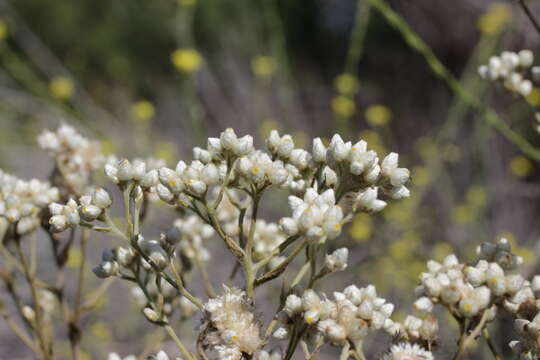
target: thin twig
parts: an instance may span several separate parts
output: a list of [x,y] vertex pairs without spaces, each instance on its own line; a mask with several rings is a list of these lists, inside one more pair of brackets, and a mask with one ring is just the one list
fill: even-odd
[[540,24],[539,24],[527,5],[525,1],[526,0],[518,0],[518,3],[522,9],[533,25],[536,31],[540,34]]

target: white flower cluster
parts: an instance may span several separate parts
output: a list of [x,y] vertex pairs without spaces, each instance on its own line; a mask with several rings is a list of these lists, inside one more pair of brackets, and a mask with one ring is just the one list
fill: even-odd
[[525,77],[527,71],[532,65],[534,60],[534,56],[531,50],[525,49],[517,53],[508,51],[502,52],[500,56],[492,56],[487,65],[481,65],[478,69],[479,75],[483,78],[502,82],[507,89],[522,96],[527,96],[531,93],[533,86],[532,82]]
[[119,161],[115,158],[111,158],[105,165],[105,174],[114,184],[121,184],[131,182],[139,186],[146,191],[154,190],[159,181],[158,170],[166,164],[163,160],[153,158],[143,159],[136,158],[131,161],[124,159]]
[[[169,238],[178,237],[178,250],[188,259],[197,259],[201,261],[208,261],[210,258],[210,253],[204,246],[204,241],[212,237],[215,233],[212,227],[206,224],[197,215],[192,215],[175,220],[173,228],[166,234]],[[173,233],[175,229],[179,233]]]
[[64,181],[63,185],[69,190],[69,194],[74,195],[82,194],[86,191],[91,179],[92,172],[102,167],[105,161],[105,157],[101,153],[100,146],[98,142],[88,140],[81,135],[71,126],[63,124],[55,132],[45,129],[37,139],[41,148],[46,151],[54,157],[59,174]]
[[206,340],[213,350],[218,353],[219,359],[226,360],[239,360],[243,358],[243,354],[254,355],[263,347],[263,341],[260,337],[260,326],[255,319],[253,314],[249,309],[245,293],[237,289],[224,286],[224,293],[220,296],[209,300],[204,307],[209,324],[213,330],[207,335]]
[[21,235],[29,232],[33,230],[40,224],[38,213],[50,203],[59,199],[59,192],[57,188],[53,187],[48,183],[33,179],[26,181],[4,172],[0,168],[0,217],[4,218],[10,223],[17,223],[17,232]]
[[329,254],[326,255],[324,265],[326,269],[330,272],[344,271],[347,267],[349,251],[347,248],[340,248]]
[[[527,304],[518,312],[517,317],[514,321],[514,327],[518,335],[518,340],[511,341],[509,345],[513,352],[523,360],[532,360],[540,358],[540,310],[538,300]],[[536,275],[532,282],[536,291],[540,290],[540,276]]]
[[88,222],[92,222],[99,218],[105,209],[111,206],[112,200],[108,192],[102,188],[96,188],[92,195],[84,195],[80,197],[78,203],[73,199],[71,199],[64,205],[54,202],[49,205],[49,210],[51,214],[51,218],[49,219],[50,231],[55,233],[64,231],[68,228],[77,226],[81,224],[81,221]]
[[343,292],[334,292],[334,300],[328,299],[323,293],[320,297],[313,289],[306,289],[301,297],[293,294],[287,297],[283,310],[291,320],[300,319],[306,324],[310,326],[311,331],[322,340],[342,347],[347,341],[360,347],[363,340],[371,330],[383,329],[391,334],[395,334],[398,324],[394,323],[390,318],[395,306],[386,302],[385,298],[378,297],[374,285],[369,285],[364,288],[359,288],[354,285],[346,287]]
[[[494,302],[501,303],[509,311],[515,312],[519,305],[534,298],[534,294],[528,281],[518,274],[510,274],[503,269],[511,260],[510,249],[507,240],[503,239],[497,246],[492,244],[479,247],[478,252],[481,257],[496,258],[500,261],[490,261],[483,259],[479,260],[474,266],[468,266],[459,262],[456,256],[452,254],[446,257],[442,264],[432,260],[427,263],[428,271],[421,274],[421,284],[416,290],[417,294],[421,296],[415,303],[415,308],[420,311],[431,312],[435,304],[439,303],[447,307],[464,318],[468,318],[478,316],[488,309],[495,312],[496,308],[491,306]],[[494,312],[489,318],[495,317]],[[484,253],[489,248],[489,254]],[[521,263],[519,259],[514,262]]]
[[[398,154],[392,153],[386,156],[379,165],[379,159],[375,151],[368,150],[366,141],[361,140],[353,145],[351,142],[344,142],[342,138],[336,134],[331,140],[329,147],[325,148],[321,140],[316,138],[313,143],[313,157],[318,162],[326,163],[337,173],[339,183],[337,188],[344,192],[364,190],[370,187],[377,188],[381,188],[389,196],[394,199],[400,199],[409,196],[409,191],[405,186],[409,179],[410,173],[408,169],[398,167]],[[373,201],[371,197],[366,198],[359,198],[360,205],[369,209]],[[374,206],[379,211],[381,206]]]
[[423,348],[417,344],[412,344],[404,342],[390,346],[392,347],[382,356],[381,360],[433,360],[434,358],[431,352]]
[[310,238],[320,238],[325,237],[329,239],[333,239],[341,233],[343,214],[342,208],[336,204],[336,200],[333,189],[329,189],[320,194],[313,188],[308,188],[305,193],[304,198],[302,199],[293,195],[289,196],[289,205],[292,211],[292,217],[285,217],[280,220],[280,225],[283,232],[290,236],[298,234],[304,235]]

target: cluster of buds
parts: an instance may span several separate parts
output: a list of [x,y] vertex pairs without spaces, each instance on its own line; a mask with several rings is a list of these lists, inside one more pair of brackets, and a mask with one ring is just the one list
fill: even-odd
[[[483,78],[501,82],[510,91],[518,94],[522,96],[527,96],[531,93],[533,85],[531,81],[525,77],[526,73],[533,64],[534,58],[532,51],[525,49],[517,53],[508,51],[502,52],[500,56],[492,56],[487,65],[481,65],[478,69],[479,75]],[[532,71],[535,76],[540,75],[540,68],[533,66]]]
[[495,316],[496,306],[491,305],[495,303],[501,304],[509,311],[515,312],[519,305],[535,297],[530,282],[525,280],[521,275],[504,272],[517,264],[521,263],[521,259],[511,254],[509,245],[505,238],[498,245],[484,244],[480,246],[478,252],[481,259],[472,267],[459,262],[455,255],[450,255],[445,258],[442,264],[432,260],[428,261],[428,272],[422,273],[421,278],[421,284],[417,289],[417,294],[421,296],[415,303],[416,309],[430,313],[436,303],[442,304],[463,318],[469,318],[481,315],[487,310],[493,313],[487,318],[491,319]]
[[33,179],[26,181],[4,172],[0,169],[0,218],[5,218],[8,222],[17,226],[16,230],[19,235],[25,234],[33,230],[40,225],[39,214],[49,203],[59,200],[59,192],[57,188],[53,187],[48,183]]
[[99,143],[85,138],[69,125],[63,124],[55,132],[45,129],[37,139],[38,143],[42,149],[46,151],[55,159],[57,175],[55,179],[62,188],[67,190],[67,195],[79,195],[86,192],[91,180],[92,173],[103,166],[105,158],[101,152]]
[[289,196],[289,205],[292,211],[292,217],[285,217],[280,220],[280,225],[283,232],[290,236],[298,234],[304,235],[310,238],[323,238],[334,239],[341,233],[343,214],[342,208],[336,204],[336,200],[333,189],[329,189],[320,194],[313,188],[308,188],[305,193],[304,198],[302,199],[293,195]]
[[105,174],[115,184],[123,185],[131,183],[141,188],[141,190],[155,194],[156,190],[155,186],[159,184],[158,170],[166,164],[163,160],[153,158],[143,159],[136,158],[131,161],[124,159],[119,161],[115,158],[111,158],[105,165]]
[[260,337],[260,326],[250,309],[245,292],[224,286],[224,290],[223,294],[215,298],[210,299],[204,306],[208,332],[204,340],[204,345],[212,351],[216,351],[220,359],[233,360],[241,360],[246,354],[250,356],[259,353],[263,346],[263,341]]
[[[356,347],[361,347],[362,341],[368,334],[370,330],[376,330],[383,329],[392,335],[396,333],[398,324],[393,322],[390,318],[395,306],[387,302],[384,298],[378,297],[374,286],[370,285],[364,288],[359,288],[354,285],[350,285],[342,292],[333,293],[334,300],[330,300],[323,293],[321,296],[311,289],[305,290],[301,297],[293,294],[287,297],[283,311],[287,316],[284,323],[289,326],[297,321],[301,321],[309,326],[308,336],[317,343],[328,342],[337,346],[344,346],[348,341]],[[288,331],[279,329],[276,334],[279,338]]]
[[71,198],[65,205],[53,202],[49,206],[49,211],[51,215],[49,222],[51,232],[56,233],[64,231],[68,228],[72,228],[80,225],[91,226],[90,223],[100,218],[104,211],[112,205],[112,200],[108,192],[102,188],[98,188],[90,195],[84,195],[80,197],[78,202]]
[[351,142],[344,142],[342,138],[336,134],[333,137],[328,148],[325,147],[320,139],[315,139],[313,145],[313,157],[316,161],[325,163],[336,172],[338,179],[338,188],[343,193],[354,191],[364,190],[369,187],[379,187],[389,196],[394,199],[400,199],[409,196],[409,191],[405,186],[409,179],[410,173],[408,169],[398,167],[398,155],[395,153],[388,154],[379,165],[379,157],[376,152],[367,148],[367,144],[364,140],[359,141],[353,145]]
[[[513,352],[523,360],[532,360],[540,358],[540,304],[538,299],[535,300],[522,305],[517,313],[517,317],[514,321],[514,327],[518,335],[518,340],[511,341],[509,345]],[[536,276],[532,283],[540,284],[540,276]]]

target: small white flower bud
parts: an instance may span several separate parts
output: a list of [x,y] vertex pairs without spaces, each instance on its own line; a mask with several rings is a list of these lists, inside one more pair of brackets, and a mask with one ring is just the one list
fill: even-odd
[[104,171],[106,176],[114,183],[118,183],[119,181],[118,177],[117,175],[118,171],[117,167],[111,164],[106,164],[104,167]]
[[287,217],[288,218],[284,218],[280,219],[279,224],[282,231],[289,236],[290,236],[294,235],[298,233],[298,226],[295,220],[291,218]]
[[286,328],[280,327],[273,333],[273,337],[279,340],[284,340],[288,338],[289,334]]
[[326,162],[326,154],[327,150],[322,141],[320,138],[315,138],[313,141],[312,153],[313,159],[315,162],[322,163]]
[[414,308],[419,311],[424,312],[428,312],[428,313],[432,311],[434,306],[432,302],[429,298],[425,297],[420,297],[422,298],[417,299],[415,303],[414,304]]
[[141,180],[146,173],[146,163],[143,161],[138,161],[134,163],[132,167],[132,176],[134,180],[139,181]]
[[157,169],[153,169],[146,173],[142,178],[140,182],[140,184],[143,188],[147,189],[155,186],[158,184],[159,180],[158,170]]
[[288,296],[285,303],[284,310],[289,316],[292,316],[301,312],[302,310],[302,299],[294,294],[293,294]]
[[103,210],[99,207],[94,205],[84,205],[86,206],[82,206],[80,210],[80,215],[83,220],[91,222],[97,219]]
[[325,267],[332,272],[341,271],[345,270],[347,268],[347,264],[348,256],[349,252],[347,248],[341,248],[336,250],[331,254],[327,254],[325,258]]
[[123,159],[118,163],[117,168],[117,178],[121,181],[128,181],[132,180],[133,176],[133,169],[131,164],[128,159]]
[[29,322],[33,322],[35,319],[35,311],[29,306],[26,305],[22,307],[22,313],[26,320],[27,319]]
[[155,311],[152,309],[148,307],[146,307],[143,311],[144,314],[147,319],[152,322],[155,322],[159,320],[159,314]]
[[532,65],[534,60],[534,56],[531,50],[527,49],[522,49],[524,50],[519,51],[518,55],[519,57],[519,65],[524,68],[528,68]]
[[61,215],[63,212],[64,206],[60,204],[56,203],[52,203],[50,204],[49,205],[49,212],[50,212],[52,216],[59,215]]
[[234,146],[235,146],[237,141],[237,137],[233,129],[232,128],[228,128],[223,132],[221,133],[220,138],[221,147],[226,150],[232,150]]
[[359,316],[363,319],[368,320],[372,318],[373,314],[373,305],[371,301],[367,300],[365,300],[359,305],[358,310],[358,316]]
[[100,208],[103,209],[110,207],[112,203],[112,200],[109,194],[105,189],[101,188],[97,188],[94,193],[92,199],[93,203]]
[[49,219],[50,229],[52,232],[60,232],[64,231],[67,227],[67,218],[63,215],[56,215],[52,217]]

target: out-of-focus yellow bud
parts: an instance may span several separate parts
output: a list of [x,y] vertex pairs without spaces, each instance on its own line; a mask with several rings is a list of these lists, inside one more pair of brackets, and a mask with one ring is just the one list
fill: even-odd
[[261,78],[266,79],[270,78],[274,73],[276,68],[276,64],[274,59],[269,56],[258,56],[253,58],[251,62],[251,66],[253,74],[257,77]]
[[79,267],[82,261],[82,257],[81,252],[77,249],[73,248],[69,251],[68,260],[66,266],[69,268],[74,269]]
[[511,18],[512,14],[512,9],[508,4],[502,3],[496,3],[491,5],[487,12],[479,17],[477,24],[478,28],[483,35],[495,35],[501,32],[504,28]]
[[428,186],[431,182],[431,174],[429,170],[425,167],[419,167],[413,168],[411,177],[413,182],[414,186],[421,187]]
[[527,158],[523,156],[517,156],[512,159],[509,164],[509,171],[515,176],[520,178],[524,178],[531,174],[533,170],[533,165],[531,161]]
[[487,196],[486,191],[484,187],[477,185],[473,185],[475,186],[470,187],[467,192],[466,197],[468,204],[474,207],[478,208],[482,208],[486,205],[487,201]]
[[420,137],[415,143],[415,149],[423,159],[430,159],[437,155],[439,150],[432,138],[428,137]]
[[343,95],[353,95],[357,93],[359,87],[359,83],[357,78],[351,74],[345,73],[338,76],[335,80],[335,87],[338,92]]
[[185,73],[192,73],[200,69],[202,63],[202,59],[200,53],[193,49],[178,49],[173,52],[171,56],[171,60],[174,65],[178,71]]
[[371,216],[368,214],[362,213],[357,215],[354,220],[350,229],[350,234],[353,239],[358,242],[363,242],[367,241],[371,237],[373,228]]
[[7,24],[4,19],[0,19],[0,40],[4,40],[9,34],[9,29]]
[[462,204],[457,206],[453,209],[452,216],[454,221],[459,224],[466,224],[470,223],[474,220],[475,216],[475,213],[473,208],[465,204]]
[[535,86],[527,97],[526,95],[526,100],[531,106],[536,107],[540,107],[540,89],[536,87]]
[[152,103],[148,101],[143,101],[136,102],[133,106],[132,105],[131,112],[133,116],[136,120],[147,121],[153,118],[155,114],[155,109]]
[[61,76],[60,77],[56,77],[52,79],[49,85],[49,90],[52,96],[57,99],[62,100],[66,100],[72,97],[75,89],[73,81],[69,78]]
[[353,100],[346,96],[338,95],[332,101],[332,109],[334,113],[340,116],[345,118],[349,118],[355,114],[356,110],[356,106]]
[[366,109],[365,114],[366,121],[372,126],[382,126],[386,125],[390,122],[392,115],[391,110],[387,107],[383,105],[371,105]]

